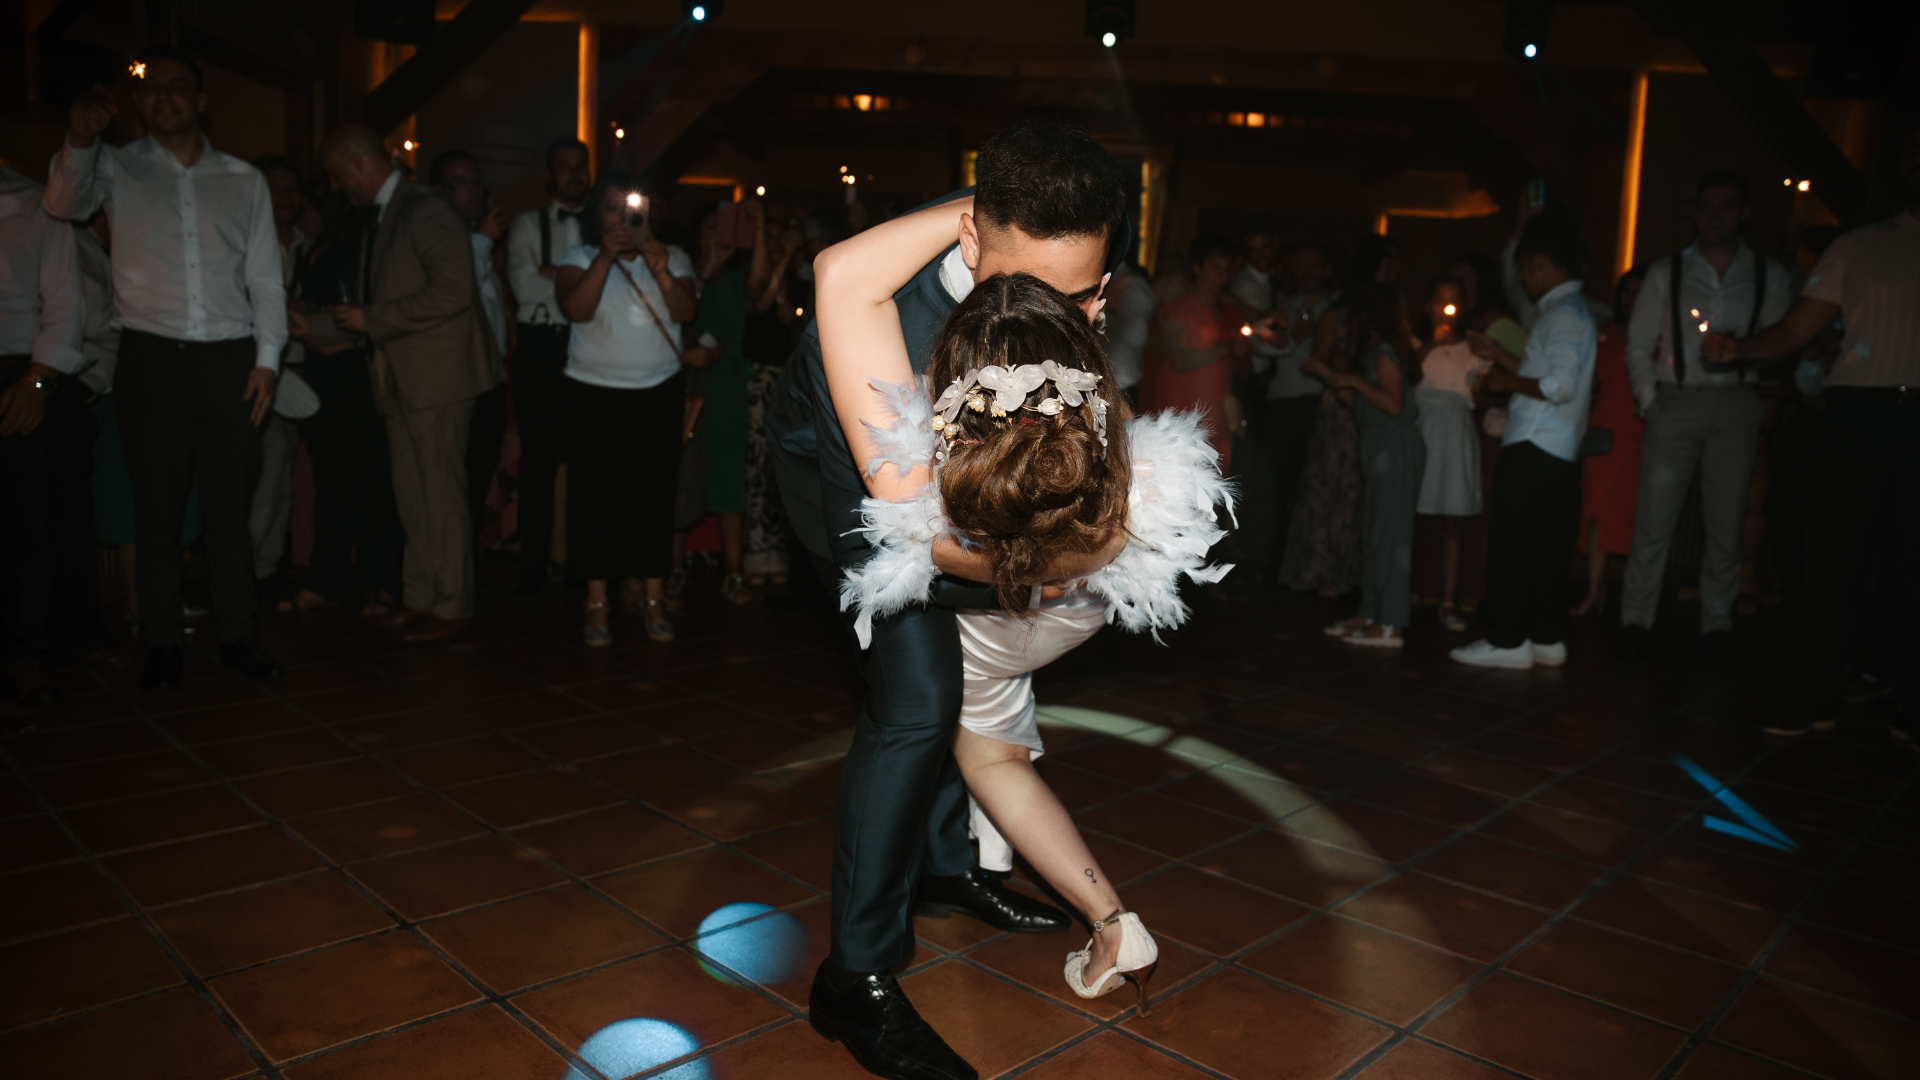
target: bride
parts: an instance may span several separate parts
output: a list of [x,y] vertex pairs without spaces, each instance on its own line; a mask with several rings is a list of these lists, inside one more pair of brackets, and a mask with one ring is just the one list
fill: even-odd
[[[842,607],[857,608],[856,635],[866,648],[871,620],[928,600],[935,577],[935,550],[947,566],[966,560],[991,584],[1001,610],[960,612],[964,695],[954,751],[973,801],[973,827],[985,868],[1010,869],[1008,843],[1085,916],[1094,936],[1065,960],[1066,982],[1080,998],[1098,997],[1132,980],[1142,1015],[1158,948],[1137,914],[1128,911],[1067,813],[1031,764],[1042,753],[1030,676],[1113,621],[1134,632],[1178,626],[1188,613],[1177,592],[1178,576],[1216,582],[1229,567],[1208,567],[1205,553],[1220,536],[1213,508],[1232,499],[1196,413],[1129,417],[1085,309],[1032,275],[999,275],[980,282],[947,320],[924,381],[915,381],[892,296],[951,244],[970,197],[905,215],[828,249],[816,261],[819,333],[828,383],[855,461],[866,461],[863,520],[876,554],[842,582]],[[1098,567],[1072,580],[1041,581],[1050,565]]]

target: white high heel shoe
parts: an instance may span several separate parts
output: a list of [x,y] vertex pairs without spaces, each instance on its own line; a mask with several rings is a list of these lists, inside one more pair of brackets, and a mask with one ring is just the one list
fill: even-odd
[[1085,949],[1067,955],[1065,970],[1066,981],[1076,995],[1085,999],[1097,998],[1118,988],[1122,980],[1133,982],[1136,987],[1138,1014],[1143,1017],[1151,1015],[1147,987],[1158,958],[1157,944],[1137,914],[1117,910],[1105,919],[1094,922],[1091,927],[1097,934],[1110,927],[1117,927],[1122,935],[1113,966],[1089,984],[1083,979],[1091,957],[1092,939]]

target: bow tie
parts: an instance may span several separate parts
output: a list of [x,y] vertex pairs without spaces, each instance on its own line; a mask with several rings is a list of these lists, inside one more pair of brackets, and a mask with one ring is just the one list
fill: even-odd
[[584,209],[571,211],[563,209],[556,209],[555,215],[557,221],[563,222],[570,219],[577,221],[584,221],[585,213],[585,208]]

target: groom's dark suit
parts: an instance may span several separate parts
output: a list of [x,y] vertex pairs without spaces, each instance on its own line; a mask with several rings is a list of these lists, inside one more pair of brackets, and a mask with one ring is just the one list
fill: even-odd
[[[866,972],[890,968],[912,955],[911,907],[919,875],[956,876],[973,868],[965,785],[950,750],[961,703],[961,655],[954,606],[996,608],[989,589],[943,577],[939,603],[873,621],[872,646],[857,655],[868,693],[845,767],[837,807],[832,910],[832,957],[845,971]],[[839,568],[859,566],[872,552],[860,529],[860,503],[868,493],[840,426],[825,378],[816,326],[807,326],[766,416],[783,500],[801,543],[820,560],[830,560],[835,569],[825,584],[837,590]],[[924,374],[947,316],[958,304],[941,283],[937,259],[894,296],[914,372]]]

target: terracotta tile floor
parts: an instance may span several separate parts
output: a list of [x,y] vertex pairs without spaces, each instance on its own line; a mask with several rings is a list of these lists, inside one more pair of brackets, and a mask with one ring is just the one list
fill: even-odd
[[[986,1076],[1606,1080],[1906,1077],[1920,1058],[1920,803],[1914,762],[1867,722],[1797,745],[1769,744],[1754,721],[1785,689],[1763,635],[1743,673],[1704,674],[1685,658],[1619,669],[1593,624],[1578,626],[1569,667],[1479,674],[1447,663],[1443,635],[1422,625],[1401,656],[1360,655],[1326,643],[1315,629],[1337,609],[1312,597],[1201,599],[1195,624],[1164,648],[1110,631],[1039,678],[1052,752],[1041,764],[1126,896],[1163,940],[1153,1016],[1137,1017],[1127,994],[1081,1003],[1061,985],[1061,956],[1084,938],[999,935],[967,919],[924,921],[904,983],[925,1014]],[[442,648],[412,649],[338,611],[269,619],[262,635],[290,669],[286,681],[258,687],[222,673],[196,651],[184,692],[142,695],[128,673],[70,673],[60,709],[0,714],[0,1062],[8,1076],[59,1079],[590,1080],[660,1074],[680,1080],[865,1076],[804,1024],[807,982],[826,945],[833,802],[860,690],[843,644],[804,594],[732,609],[696,580],[678,644],[650,646],[624,621],[611,651],[578,646],[575,600],[488,601],[474,633]],[[1740,818],[1671,760],[1695,761],[1794,842],[1782,850],[1707,827]]]

